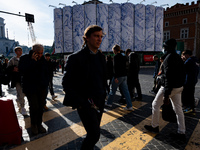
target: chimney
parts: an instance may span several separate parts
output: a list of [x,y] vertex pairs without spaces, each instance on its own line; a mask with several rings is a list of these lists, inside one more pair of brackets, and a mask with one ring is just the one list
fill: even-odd
[[193,2],[192,0],[191,5],[194,5],[194,1]]

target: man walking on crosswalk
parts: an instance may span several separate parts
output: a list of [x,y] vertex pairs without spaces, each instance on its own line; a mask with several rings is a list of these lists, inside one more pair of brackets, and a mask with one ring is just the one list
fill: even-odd
[[83,141],[81,148],[81,150],[93,150],[95,145],[98,141],[100,137],[100,124],[104,107],[106,92],[106,64],[105,57],[98,49],[102,41],[103,33],[102,28],[96,25],[91,25],[85,30],[83,38],[84,42],[83,49],[69,56],[66,63],[65,69],[65,73],[63,79],[62,85],[65,92],[65,98],[63,104],[67,106],[71,106],[73,109],[77,108],[78,113],[81,120],[87,133],[86,137]]
[[178,132],[176,133],[171,133],[170,136],[177,139],[184,140],[185,138],[185,122],[184,115],[182,109],[181,94],[183,90],[183,86],[185,78],[184,65],[182,60],[180,56],[176,53],[175,49],[177,43],[175,39],[169,39],[169,40],[165,42],[163,46],[165,50],[166,54],[165,53],[166,57],[164,60],[162,67],[163,78],[162,85],[157,94],[152,104],[152,120],[151,125],[145,125],[144,127],[148,130],[152,132],[159,132],[159,122],[160,108],[163,104],[168,105],[170,100],[171,100],[173,108],[176,114],[178,127]]

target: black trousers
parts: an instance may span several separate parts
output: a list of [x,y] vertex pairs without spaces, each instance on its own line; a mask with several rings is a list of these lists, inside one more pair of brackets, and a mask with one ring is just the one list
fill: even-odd
[[[77,108],[78,113],[81,120],[87,133],[86,137],[83,141],[82,143],[81,150],[93,150],[95,145],[98,141],[100,137],[100,124],[104,107],[105,101],[105,96],[104,96],[97,98],[98,102],[97,106],[98,106],[100,111],[99,113],[96,109],[92,108],[89,102],[85,105],[80,108]],[[95,104],[95,101],[94,102]]]
[[193,110],[195,107],[195,100],[194,96],[195,90],[195,84],[194,86],[190,85],[192,86],[184,86],[182,93],[182,100],[183,106],[192,108]]
[[129,91],[131,98],[134,96],[133,93],[134,88],[136,88],[138,97],[141,98],[142,98],[141,86],[140,86],[138,74],[133,74],[135,75],[127,76],[127,83]]
[[49,87],[50,93],[53,97],[54,94],[53,85],[53,77],[50,77],[49,83]]
[[46,98],[47,88],[45,89],[38,89],[37,92],[33,93],[28,93],[26,94],[29,104],[30,116],[32,126],[33,125],[41,125],[42,123],[43,109],[46,102]]

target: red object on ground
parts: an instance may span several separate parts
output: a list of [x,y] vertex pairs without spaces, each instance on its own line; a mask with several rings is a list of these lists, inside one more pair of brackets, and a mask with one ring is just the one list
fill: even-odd
[[5,143],[8,144],[21,144],[22,130],[22,129],[19,125],[15,110],[14,105],[12,100],[8,99],[9,100],[0,100],[0,145]]

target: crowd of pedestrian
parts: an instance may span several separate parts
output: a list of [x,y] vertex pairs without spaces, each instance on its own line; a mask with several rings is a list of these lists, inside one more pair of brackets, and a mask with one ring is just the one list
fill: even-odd
[[[62,68],[63,75],[62,84],[65,95],[63,104],[77,110],[79,116],[87,133],[86,137],[83,141],[81,148],[83,150],[88,150],[93,149],[95,145],[98,141],[100,136],[100,125],[104,107],[112,107],[113,101],[118,88],[122,96],[119,102],[126,103],[125,111],[133,111],[132,101],[137,100],[143,100],[142,92],[139,80],[140,62],[139,56],[133,50],[129,49],[122,51],[119,45],[114,45],[112,49],[114,56],[108,55],[105,57],[102,51],[98,50],[104,36],[103,29],[95,24],[86,28],[83,38],[84,42],[82,49],[68,56],[65,66],[63,61]],[[184,140],[186,128],[185,126],[184,113],[195,112],[196,101],[194,96],[195,86],[198,81],[199,65],[197,58],[192,55],[192,51],[188,50],[183,51],[181,56],[177,54],[175,49],[177,44],[175,39],[170,39],[163,44],[165,52],[160,58],[155,54],[153,58],[155,62],[155,68],[153,76],[154,82],[153,88],[149,91],[156,96],[152,103],[152,118],[151,125],[145,125],[144,128],[151,132],[159,132],[159,118],[161,106],[171,103],[176,115],[178,127],[177,133],[170,134],[172,137]],[[29,54],[22,55],[22,47],[15,47],[16,56],[5,60],[4,64],[0,64],[0,74],[2,78],[6,73],[11,82],[11,86],[8,82],[8,88],[12,88],[16,87],[17,95],[16,101],[19,111],[22,115],[27,115],[28,111],[24,107],[24,96],[28,99],[31,124],[31,130],[34,135],[41,133],[45,133],[46,129],[42,125],[42,118],[44,110],[47,110],[46,101],[47,95],[49,90],[53,100],[57,97],[54,93],[53,84],[53,76],[59,69],[59,62],[51,60],[51,56],[48,52],[43,55],[44,49],[41,44],[34,44]],[[0,95],[2,98],[3,94],[1,87],[2,82],[0,85]]]

